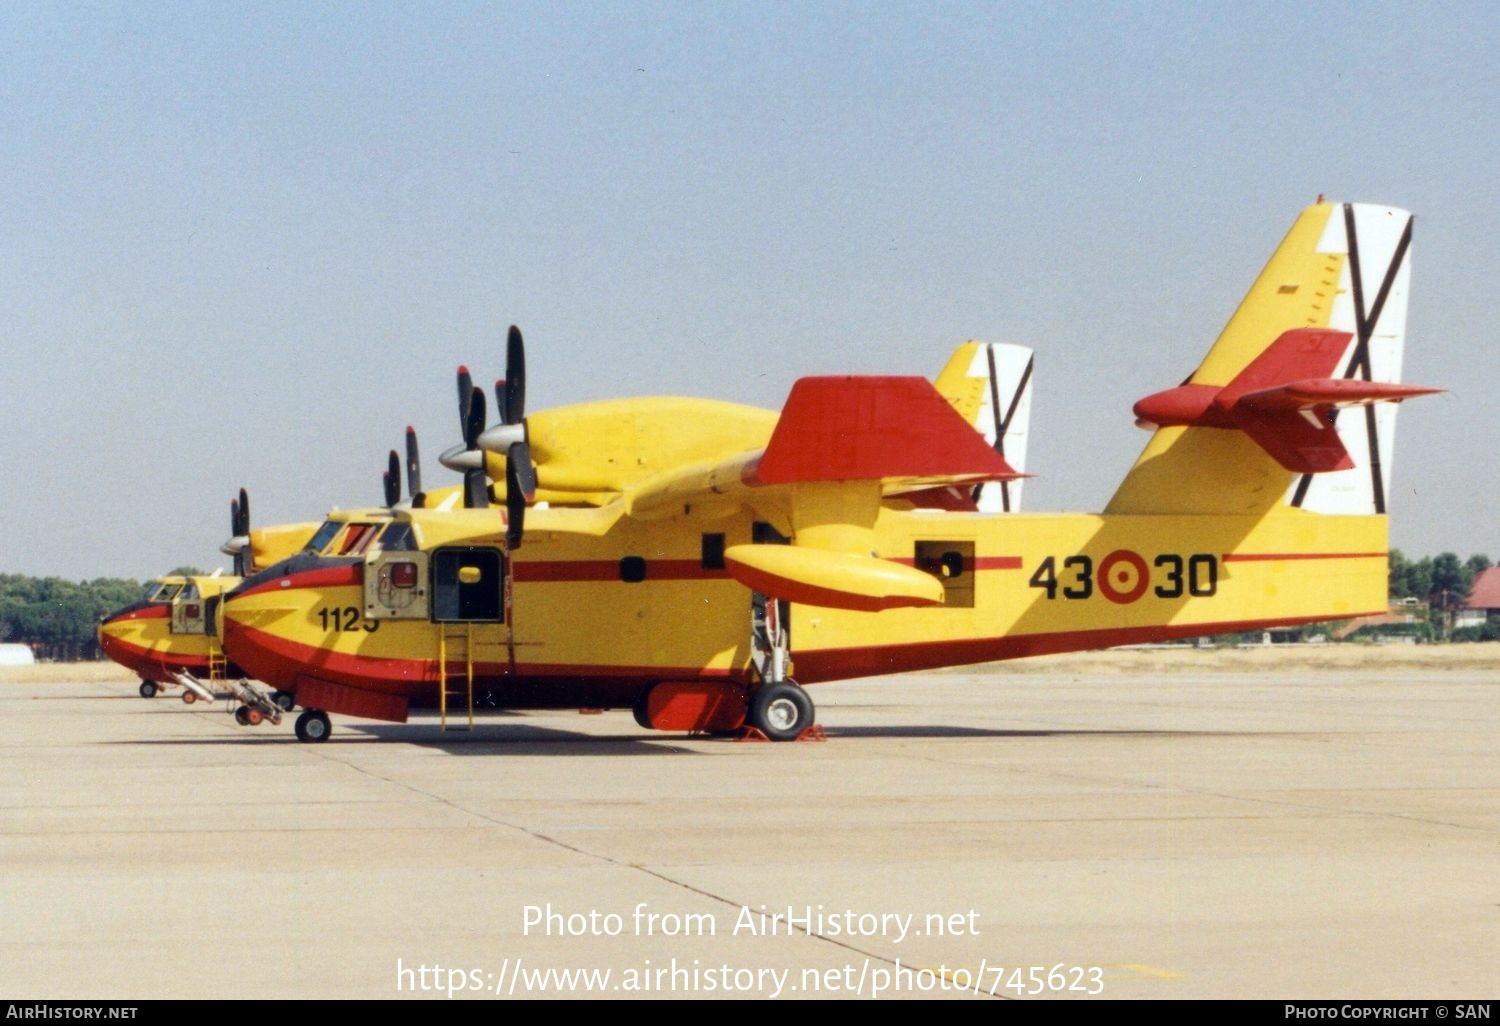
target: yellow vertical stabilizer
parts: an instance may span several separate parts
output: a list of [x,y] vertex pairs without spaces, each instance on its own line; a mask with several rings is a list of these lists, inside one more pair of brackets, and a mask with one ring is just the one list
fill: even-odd
[[[1212,428],[1175,426],[1158,428],[1105,509],[1108,514],[1262,514],[1283,503],[1294,476],[1245,434]],[[1323,202],[1303,210],[1188,383],[1218,387],[1228,384],[1283,333],[1294,328],[1329,326],[1348,258],[1343,245],[1329,246],[1328,222],[1341,205]]]

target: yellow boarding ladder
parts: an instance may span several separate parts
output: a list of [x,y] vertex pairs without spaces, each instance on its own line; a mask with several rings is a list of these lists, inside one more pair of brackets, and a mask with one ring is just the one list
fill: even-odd
[[[464,702],[467,709],[467,729],[472,731],[474,704],[474,643],[472,623],[452,623],[442,625],[439,636],[439,701],[441,730],[448,730],[447,716],[449,699]],[[462,669],[450,672],[450,663],[462,661]]]
[[222,680],[227,677],[227,661],[223,650],[216,637],[210,637],[208,655],[209,679],[213,681]]

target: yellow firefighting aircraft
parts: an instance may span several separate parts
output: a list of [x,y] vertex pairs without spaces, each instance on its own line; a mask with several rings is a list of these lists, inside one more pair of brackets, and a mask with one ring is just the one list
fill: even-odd
[[[145,699],[179,686],[185,703],[214,700],[214,684],[224,684],[239,702],[235,712],[242,723],[253,724],[292,708],[292,695],[281,691],[265,697],[258,689],[246,687],[241,669],[227,660],[220,639],[220,606],[223,593],[237,585],[244,577],[276,563],[305,548],[320,549],[326,538],[317,536],[318,522],[281,524],[251,530],[249,494],[242,488],[230,508],[231,536],[220,550],[234,559],[233,574],[172,575],[155,578],[142,599],[103,618],[96,633],[104,654],[140,676],[139,692]],[[420,492],[420,464],[415,431],[408,425],[406,436],[406,475],[413,497]],[[388,507],[401,503],[401,461],[392,449],[383,482]],[[432,495],[434,507],[457,500],[459,490],[450,487]]]
[[459,511],[393,510],[384,524],[346,522],[323,554],[303,554],[246,579],[224,600],[224,638],[231,658],[261,679],[297,693],[299,739],[318,742],[330,736],[329,712],[402,722],[413,705],[472,713],[475,702],[514,708],[632,708],[643,727],[712,732],[752,728],[775,740],[798,739],[814,727],[813,703],[802,685],[872,675],[1364,615],[1385,609],[1388,493],[1395,402],[1435,390],[1400,385],[1412,218],[1388,207],[1320,202],[1302,213],[1198,369],[1180,386],[1140,400],[1134,413],[1154,434],[1102,514],[984,514],[962,499],[981,483],[1015,483],[1012,466],[957,413],[942,378],[824,377],[798,380],[779,415],[724,403],[679,399],[618,400],[525,414],[522,340],[512,328],[498,425],[484,430],[484,392],[460,393],[467,459],[504,482],[504,514],[488,509],[481,487]]
[[234,558],[234,574],[170,575],[154,579],[142,599],[102,618],[96,634],[103,653],[140,676],[139,694],[148,699],[173,687],[183,687],[182,699],[189,704],[213,695],[198,682],[224,680],[241,675],[238,668],[228,662],[219,639],[219,611],[223,593],[240,583],[244,576],[279,562],[304,547],[318,523],[282,524],[251,531],[249,497],[243,488],[231,503],[231,537],[222,550]]
[[[220,638],[220,606],[223,594],[248,576],[305,549],[320,553],[330,537],[319,522],[281,523],[251,530],[251,500],[243,487],[238,498],[229,500],[229,538],[219,551],[234,557],[234,573],[176,574],[155,578],[141,599],[102,618],[98,629],[99,645],[106,655],[141,677],[140,697],[150,697],[181,686],[183,703],[213,702],[217,684],[227,688],[236,701],[233,712],[242,725],[253,726],[293,708],[293,696],[285,690],[269,693],[245,680],[245,672],[226,658]],[[422,471],[415,430],[407,426],[407,477],[410,495],[432,508],[448,508],[459,499],[459,487],[447,487],[422,496]],[[393,449],[383,479],[387,508],[401,504],[401,459]],[[354,510],[358,517],[381,519],[388,510]]]

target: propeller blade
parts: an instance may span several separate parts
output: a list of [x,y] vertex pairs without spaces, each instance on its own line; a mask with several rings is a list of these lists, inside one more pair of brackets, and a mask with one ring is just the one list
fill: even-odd
[[414,500],[422,491],[421,487],[420,464],[416,434],[413,428],[408,424],[406,431],[406,455],[407,489],[408,493]]
[[524,343],[519,328],[512,324],[509,329],[507,344],[505,384],[505,397],[501,408],[502,422],[508,424],[518,423],[524,418],[525,394],[525,362]]
[[536,490],[536,474],[527,442],[520,441],[512,444],[507,451],[507,482],[506,493],[507,515],[507,548],[513,550],[520,547],[524,534],[524,518],[527,505],[534,499]]
[[242,487],[239,491],[239,503],[241,522],[241,530],[236,533],[248,535],[250,531],[251,520],[250,507],[247,491]]
[[[508,470],[507,468],[508,490],[512,479],[516,483],[525,502],[529,504],[534,499],[537,485],[536,472],[531,457],[528,442],[522,441],[511,445],[507,453]],[[516,467],[513,475],[509,469],[510,464]]]
[[464,507],[481,509],[489,507],[489,493],[488,480],[485,470],[481,468],[476,470],[469,470],[464,473]]
[[471,397],[466,420],[464,424],[464,443],[466,449],[471,450],[476,448],[479,435],[483,432],[486,418],[486,403],[484,391],[474,387],[471,391]]
[[393,507],[400,502],[401,489],[400,476],[400,459],[395,449],[389,451],[387,470],[383,474],[384,493],[387,507]]
[[[519,469],[520,462],[512,458],[507,459],[507,485],[506,496],[507,516],[506,539],[507,549],[513,551],[521,546],[524,533],[524,519],[527,501],[524,485]],[[520,443],[511,450],[520,447]]]
[[[242,534],[240,529],[241,525],[240,505],[237,498],[232,498],[230,503],[231,523],[231,537],[225,548],[226,552]],[[245,576],[245,546],[233,550],[233,574],[241,577]]]
[[473,388],[470,372],[465,365],[460,365],[457,374],[457,382],[460,418],[461,428],[468,423],[469,411]]

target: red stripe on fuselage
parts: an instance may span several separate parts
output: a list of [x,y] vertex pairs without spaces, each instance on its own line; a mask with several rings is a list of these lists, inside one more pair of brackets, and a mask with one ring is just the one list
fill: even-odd
[[164,619],[170,617],[171,609],[170,604],[153,604],[153,605],[113,615],[104,621],[104,626],[114,623],[136,620]]
[[232,598],[237,599],[248,596],[294,589],[351,586],[361,585],[363,566],[360,562],[332,567],[316,568],[271,579],[236,593]]
[[1296,560],[1324,560],[1386,558],[1387,552],[1357,552],[1355,553],[1226,553],[1221,556],[1221,562],[1291,561]]
[[[1016,570],[1022,568],[1023,564],[1022,558],[1018,556],[999,556],[995,557],[976,557],[965,562],[965,569],[975,571]],[[916,567],[916,560],[912,557],[902,557],[888,560],[904,566]]]

